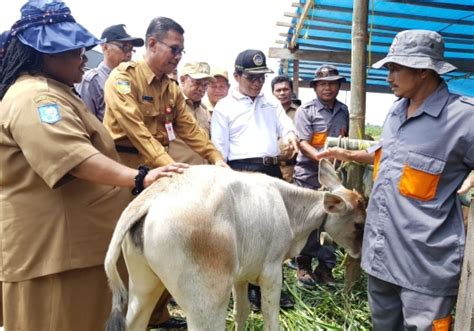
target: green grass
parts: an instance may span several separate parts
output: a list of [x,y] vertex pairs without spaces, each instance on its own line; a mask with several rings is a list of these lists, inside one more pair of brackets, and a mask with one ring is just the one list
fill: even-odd
[[[367,301],[366,284],[366,275],[362,272],[362,278],[357,282],[352,291],[346,292],[344,288],[344,266],[342,265],[343,255],[338,249],[338,265],[334,270],[334,274],[337,284],[336,288],[331,288],[324,286],[317,286],[315,290],[308,290],[297,287],[296,272],[285,265],[283,269],[285,276],[284,289],[290,293],[295,301],[295,305],[294,309],[288,310],[280,310],[280,328],[283,330],[339,330],[356,331],[371,330],[371,326]],[[263,330],[263,320],[261,314],[251,312],[246,325],[246,330],[251,331],[258,331]],[[229,314],[227,318],[227,330],[233,330],[234,326],[231,308],[229,308]]]
[[[295,301],[295,307],[290,310],[280,310],[280,329],[294,331],[310,330],[321,331],[358,331],[371,330],[370,318],[367,300],[366,285],[367,281],[365,272],[349,293],[344,290],[344,268],[343,263],[344,255],[337,249],[338,264],[333,271],[337,284],[335,288],[331,288],[324,286],[318,286],[313,290],[302,289],[297,286],[296,271],[284,266],[284,290],[290,293]],[[249,331],[257,331],[264,330],[262,314],[250,312],[245,329]],[[234,330],[234,323],[231,302],[227,319],[227,330]],[[179,309],[173,308],[171,314],[184,316]]]

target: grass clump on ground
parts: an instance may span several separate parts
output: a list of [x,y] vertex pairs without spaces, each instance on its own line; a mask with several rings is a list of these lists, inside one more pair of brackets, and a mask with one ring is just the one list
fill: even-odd
[[[295,307],[290,310],[280,310],[280,328],[283,330],[333,330],[356,331],[371,330],[370,318],[367,300],[366,283],[366,275],[362,272],[362,277],[350,292],[346,292],[344,288],[344,277],[345,267],[341,264],[344,256],[340,250],[337,250],[338,264],[334,270],[334,274],[337,284],[335,288],[323,286],[318,286],[313,290],[303,289],[297,286],[296,272],[285,265],[283,269],[285,275],[284,280],[284,289],[290,293],[295,301]],[[247,321],[246,330],[251,331],[259,331],[264,329],[263,324],[263,319],[261,314],[251,312]],[[232,310],[229,306],[229,313],[227,319],[227,329],[232,331],[234,327]]]

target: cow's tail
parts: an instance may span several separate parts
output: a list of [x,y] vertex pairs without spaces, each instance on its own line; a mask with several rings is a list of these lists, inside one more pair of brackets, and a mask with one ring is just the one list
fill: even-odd
[[[136,199],[125,209],[118,221],[106,254],[104,265],[106,274],[108,278],[109,287],[112,292],[112,306],[111,313],[107,322],[106,331],[126,331],[126,325],[123,309],[127,300],[127,290],[121,278],[117,268],[117,262],[120,256],[121,252],[122,243],[130,228],[146,214],[148,210],[147,206],[141,203]],[[136,202],[138,202],[138,207]]]

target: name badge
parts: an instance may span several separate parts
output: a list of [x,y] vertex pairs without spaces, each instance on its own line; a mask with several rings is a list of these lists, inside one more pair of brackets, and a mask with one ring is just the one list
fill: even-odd
[[169,141],[175,140],[176,138],[174,131],[173,126],[171,122],[167,122],[166,121],[165,126],[168,136]]

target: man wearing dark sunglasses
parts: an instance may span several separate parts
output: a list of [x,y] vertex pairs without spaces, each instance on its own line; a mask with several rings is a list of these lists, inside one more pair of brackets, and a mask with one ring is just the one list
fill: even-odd
[[[211,135],[213,143],[217,146],[233,170],[259,172],[278,178],[282,178],[278,157],[280,151],[278,143],[280,137],[288,147],[298,152],[298,142],[296,134],[296,130],[290,117],[288,117],[280,102],[276,100],[266,98],[261,92],[267,73],[274,73],[266,65],[266,59],[264,53],[259,50],[249,49],[242,52],[236,57],[234,77],[238,84],[236,88],[230,90],[227,96],[220,100],[214,109],[211,122]],[[261,298],[259,287],[249,283],[249,298],[252,310],[256,311],[260,310]],[[281,308],[291,308],[294,304],[290,297],[282,291],[280,303]]]
[[127,32],[124,24],[118,24],[106,28],[102,34],[101,39],[106,41],[101,46],[104,58],[97,68],[94,68],[85,73],[81,83],[76,86],[77,90],[84,102],[101,122],[103,119],[105,110],[104,93],[104,85],[111,71],[121,63],[132,60],[132,54],[135,52],[134,47],[140,47],[144,45],[144,39],[136,37],[131,37]]

